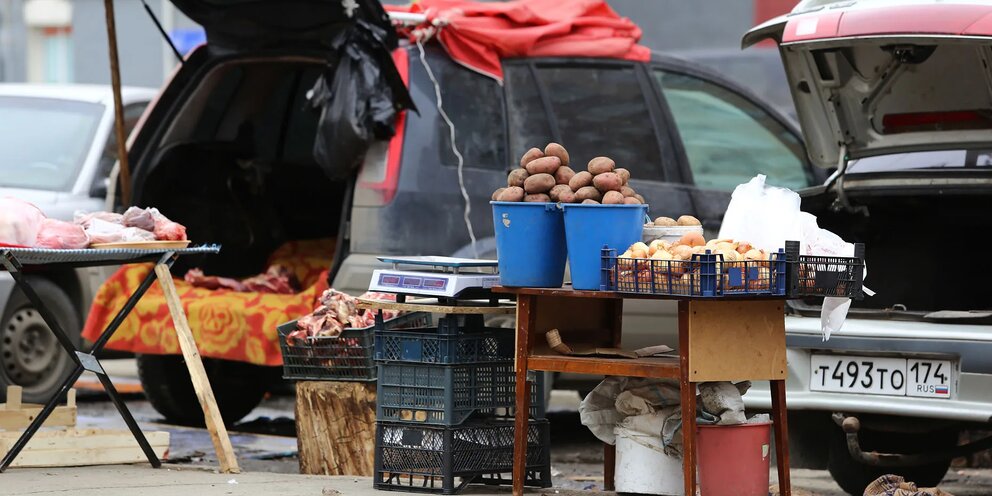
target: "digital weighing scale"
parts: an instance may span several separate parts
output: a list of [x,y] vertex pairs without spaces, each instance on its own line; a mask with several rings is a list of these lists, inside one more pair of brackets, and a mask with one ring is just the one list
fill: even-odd
[[412,257],[376,257],[382,262],[392,264],[392,268],[375,270],[369,287],[370,291],[427,296],[440,298],[487,299],[493,298],[490,289],[500,283],[496,260],[486,260],[431,256],[414,256]]

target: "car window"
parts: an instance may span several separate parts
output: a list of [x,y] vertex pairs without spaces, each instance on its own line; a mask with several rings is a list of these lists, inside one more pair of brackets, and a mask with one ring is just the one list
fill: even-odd
[[[98,169],[93,179],[94,184],[102,181],[107,178],[113,166],[118,159],[118,150],[116,128],[112,128],[109,135],[101,157]],[[123,108],[124,120],[124,126],[125,136],[129,136],[149,103],[148,101],[132,103]]]
[[568,150],[576,164],[584,164],[596,156],[604,155],[613,158],[618,166],[629,169],[634,177],[647,180],[664,180],[660,150],[653,123],[634,65],[586,65],[576,66],[539,64],[536,72],[550,102],[562,143]]
[[868,157],[850,161],[846,173],[850,174],[932,169],[981,168],[992,168],[992,149],[971,149],[969,150],[942,150],[902,153]]
[[[444,111],[454,124],[456,141],[466,167],[505,170],[507,162],[505,146],[504,101],[502,88],[496,80],[479,74],[455,63],[441,50],[431,50],[427,59],[440,87]],[[450,130],[442,118],[438,115],[436,132],[443,165],[455,166],[459,163],[451,147]],[[429,93],[429,101],[435,102],[434,87],[422,88]],[[423,68],[417,59],[411,61],[411,67]]]
[[68,191],[78,178],[79,171],[93,147],[93,142],[105,108],[102,104],[61,99],[5,96],[0,98],[0,187],[6,187],[60,191]]
[[663,93],[678,129],[695,183],[700,188],[732,191],[738,184],[745,183],[757,174],[766,174],[772,184],[797,189],[809,186],[812,179],[806,166],[802,144],[795,135],[763,109],[740,95],[720,86],[689,75],[656,69],[654,75]]
[[515,163],[515,158],[522,157],[527,150],[533,147],[543,148],[548,143],[554,141],[547,113],[541,98],[540,91],[532,73],[529,65],[508,65],[503,68],[507,95],[507,113],[510,153],[511,162]]

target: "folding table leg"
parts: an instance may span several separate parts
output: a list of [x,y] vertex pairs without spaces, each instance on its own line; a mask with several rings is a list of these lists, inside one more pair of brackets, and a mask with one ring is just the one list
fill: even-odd
[[120,397],[112,382],[106,374],[96,374],[108,395],[146,456],[153,468],[160,468],[161,462],[155,453],[135,420],[124,402]]

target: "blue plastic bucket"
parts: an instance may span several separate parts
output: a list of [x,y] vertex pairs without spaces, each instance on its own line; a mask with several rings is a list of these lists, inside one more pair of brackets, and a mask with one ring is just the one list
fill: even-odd
[[501,285],[512,287],[532,287],[557,288],[562,286],[567,255],[562,211],[557,203],[532,203],[492,201],[493,217]]
[[606,245],[621,252],[634,243],[640,241],[648,205],[605,205],[565,204],[564,209],[565,232],[573,288],[581,290],[601,290],[602,250]]

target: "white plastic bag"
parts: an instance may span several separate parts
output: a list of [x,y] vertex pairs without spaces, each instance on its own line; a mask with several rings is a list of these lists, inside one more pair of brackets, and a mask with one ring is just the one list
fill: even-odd
[[42,211],[32,204],[15,198],[6,197],[0,199],[0,243],[5,244],[23,246],[33,246],[43,222],[46,218]]
[[784,240],[800,240],[802,235],[800,202],[799,194],[787,189],[765,185],[766,176],[759,174],[747,183],[738,185],[735,189],[723,219],[719,235],[719,239],[732,239],[746,241],[752,245],[769,252],[774,252],[784,247]]

